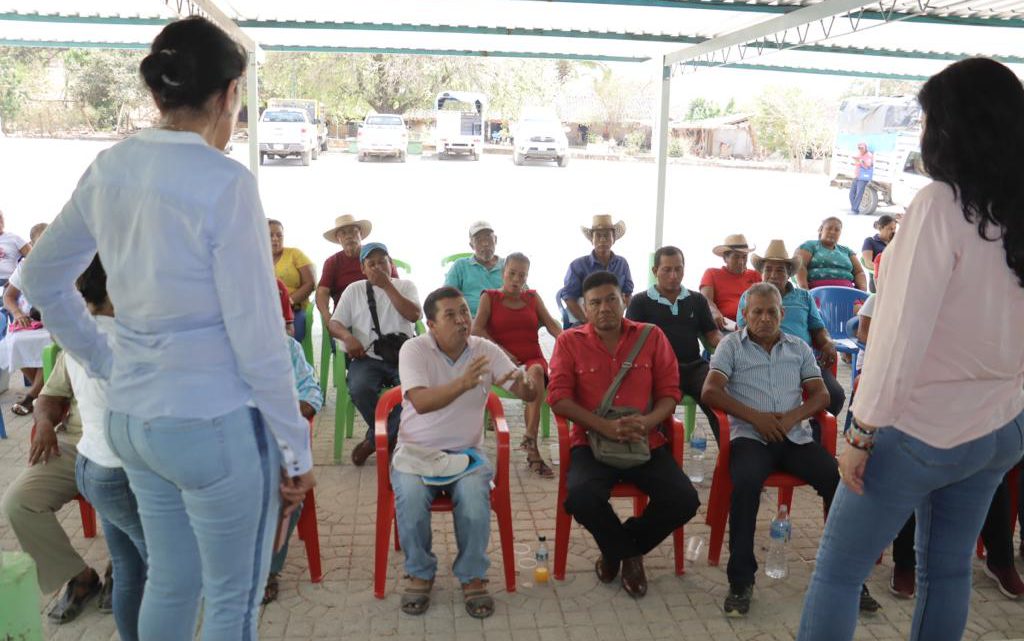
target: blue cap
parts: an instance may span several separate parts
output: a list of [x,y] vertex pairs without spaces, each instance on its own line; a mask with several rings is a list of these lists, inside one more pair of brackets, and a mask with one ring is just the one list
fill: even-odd
[[370,242],[362,245],[360,252],[360,262],[364,261],[371,252],[378,250],[382,250],[385,254],[389,255],[387,247],[383,243],[377,242]]

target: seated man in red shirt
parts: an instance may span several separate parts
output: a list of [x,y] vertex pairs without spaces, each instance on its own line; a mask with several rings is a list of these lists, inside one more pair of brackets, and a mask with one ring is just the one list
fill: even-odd
[[[358,220],[349,213],[336,218],[335,226],[323,234],[325,240],[340,245],[342,249],[326,259],[315,293],[315,302],[323,321],[323,327],[327,327],[333,312],[332,304],[337,305],[342,293],[351,283],[365,279],[360,258],[362,243],[372,230],[372,223],[368,220]],[[391,278],[398,278],[397,270],[392,263],[391,270]]]
[[[593,535],[602,553],[594,567],[601,583],[613,581],[622,566],[622,587],[635,599],[644,596],[647,586],[642,557],[696,514],[700,498],[672,456],[661,428],[681,398],[677,360],[669,342],[661,330],[654,325],[636,357],[628,358],[646,325],[622,318],[624,303],[616,275],[599,270],[583,281],[583,301],[587,324],[565,331],[558,337],[551,362],[548,401],[554,412],[571,420],[571,465],[568,475],[565,509]],[[588,443],[587,431],[595,431],[606,438],[622,442],[647,440],[651,450],[649,461],[628,469],[620,469],[598,461]],[[620,521],[608,500],[616,482],[630,482],[648,494],[650,501],[642,516]],[[639,413],[617,419],[607,419],[594,414],[625,360],[633,361],[614,398],[613,406],[635,408]]]
[[724,243],[713,248],[713,253],[723,258],[725,266],[706,270],[700,283],[699,291],[708,300],[714,321],[720,330],[735,331],[738,319],[738,305],[741,295],[752,285],[763,281],[760,273],[747,267],[747,256],[755,248],[748,244],[743,234],[734,234],[726,237]]

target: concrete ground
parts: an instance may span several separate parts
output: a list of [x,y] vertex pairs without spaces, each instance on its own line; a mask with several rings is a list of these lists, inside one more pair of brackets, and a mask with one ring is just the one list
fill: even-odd
[[[312,585],[301,543],[294,542],[283,574],[279,601],[262,609],[259,628],[263,639],[292,641],[347,638],[442,641],[639,641],[667,638],[782,641],[794,638],[822,527],[820,501],[808,487],[796,490],[789,578],[777,582],[759,575],[752,608],[746,619],[727,619],[720,608],[726,593],[727,542],[720,567],[709,567],[705,558],[688,563],[684,577],[673,576],[670,539],[647,556],[646,564],[650,585],[647,597],[636,601],[626,595],[619,584],[600,585],[592,569],[598,551],[591,537],[578,525],[572,529],[566,581],[535,585],[530,565],[538,535],[545,535],[553,543],[557,480],[543,480],[528,473],[523,452],[514,451],[511,474],[518,584],[516,593],[506,593],[496,527],[492,530],[490,584],[497,601],[496,613],[484,622],[470,618],[463,608],[459,587],[450,572],[456,549],[450,514],[434,516],[434,548],[440,562],[430,610],[421,618],[400,614],[398,590],[402,569],[402,553],[390,553],[386,597],[379,601],[372,594],[376,484],[375,460],[358,469],[347,459],[353,441],[346,442],[342,465],[331,463],[334,396],[333,389],[315,432],[316,490],[324,581]],[[976,562],[970,616],[964,640],[1002,640],[1024,637],[1024,603],[1004,599]],[[855,639],[886,641],[907,638],[914,602],[895,599],[887,590],[892,561],[888,553],[869,579],[869,587],[884,607],[877,615],[862,617]],[[0,492],[24,467],[27,456],[30,420],[12,415],[8,407],[20,394],[20,384],[0,397],[9,438],[0,442]],[[99,613],[93,603],[79,620],[61,627],[45,624],[46,638],[64,641],[104,641],[117,638],[112,616]],[[75,546],[93,566],[101,570],[108,558],[102,536],[84,540],[76,506],[68,505],[59,515]],[[773,490],[762,504],[758,534],[759,558],[763,558],[776,497]],[[522,414],[518,402],[504,401],[515,447],[522,432]],[[704,506],[685,532],[709,538]],[[6,522],[0,516],[0,548],[17,549],[18,543]],[[39,609],[46,610],[57,595],[43,595]],[[710,478],[699,490],[703,503],[707,501]],[[624,515],[631,505],[619,500],[616,504]],[[365,429],[362,419],[356,419],[356,435]],[[848,381],[848,370],[841,366],[840,380]]]

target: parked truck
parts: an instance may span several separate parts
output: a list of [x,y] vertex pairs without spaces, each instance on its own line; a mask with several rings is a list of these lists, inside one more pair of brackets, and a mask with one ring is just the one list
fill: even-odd
[[893,185],[910,150],[918,146],[921,128],[921,109],[914,96],[894,97],[854,97],[845,99],[840,106],[832,159],[832,186],[848,190],[854,178],[854,158],[857,153],[857,144],[865,142],[874,159],[872,180],[865,190],[859,209],[862,214],[872,214],[880,203],[893,205]]
[[400,162],[405,162],[409,136],[406,124],[402,116],[390,114],[373,114],[367,116],[359,128],[357,135],[357,143],[358,161],[363,162],[370,156],[375,156],[379,158],[394,157]]
[[478,93],[454,91],[443,91],[435,99],[436,112],[435,135],[436,153],[439,159],[445,159],[457,154],[468,154],[472,160],[479,160],[483,153],[484,127],[487,98],[482,94]]
[[513,163],[521,166],[525,160],[539,160],[554,161],[561,167],[566,167],[569,161],[566,129],[553,108],[523,107],[519,120],[512,125]]
[[304,166],[308,166],[311,160],[318,157],[320,149],[315,126],[310,120],[306,110],[299,108],[290,108],[268,107],[260,117],[258,133],[260,164],[264,164],[267,159],[293,157],[300,158]]
[[316,127],[317,139],[319,151],[326,152],[328,149],[328,136],[325,113],[322,104],[318,101],[314,99],[307,99],[293,98],[289,99],[277,98],[267,100],[268,108],[296,108],[305,110],[310,121]]

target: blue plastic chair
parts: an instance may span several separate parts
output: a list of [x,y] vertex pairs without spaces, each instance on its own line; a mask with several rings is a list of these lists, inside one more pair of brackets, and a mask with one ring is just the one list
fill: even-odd
[[850,336],[847,331],[847,322],[856,315],[853,309],[857,303],[863,304],[867,299],[869,294],[859,289],[835,286],[824,286],[811,289],[810,293],[818,308],[824,323],[835,344],[837,351],[851,355],[851,387],[855,378],[857,358],[859,350],[855,338]]
[[851,426],[853,417],[852,412],[852,405],[856,390],[854,384],[859,373],[857,363],[859,352],[865,350],[865,344],[855,338],[858,330],[860,318],[859,315],[851,318],[845,324],[847,335],[854,341],[858,348],[858,353],[853,355],[851,360],[852,374],[851,389],[844,429],[844,434]]

